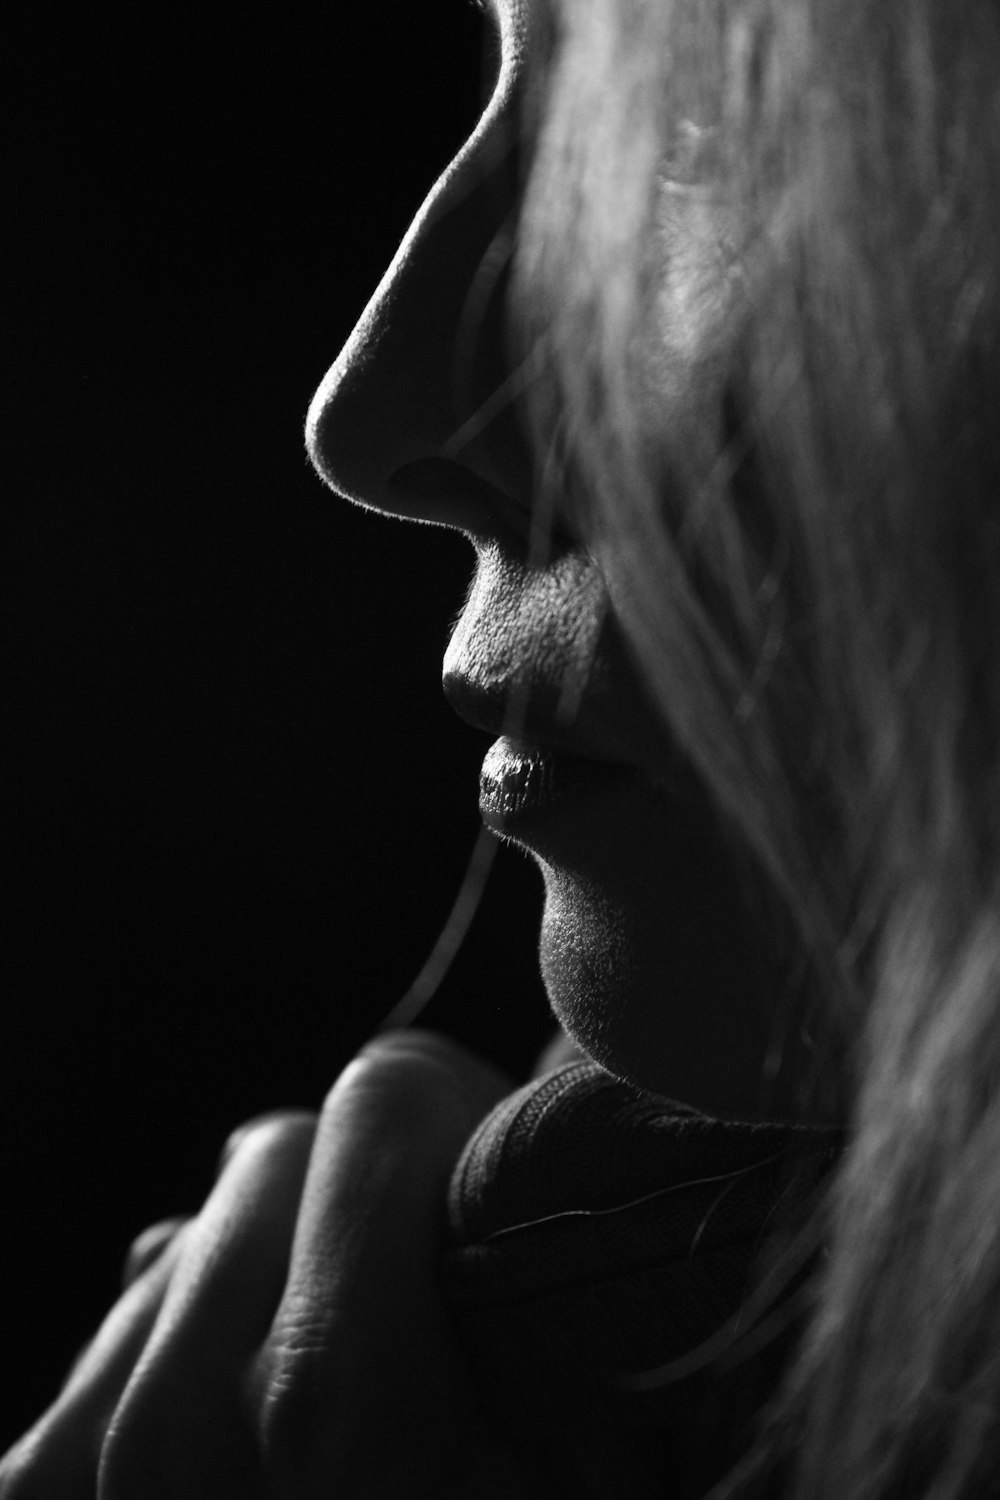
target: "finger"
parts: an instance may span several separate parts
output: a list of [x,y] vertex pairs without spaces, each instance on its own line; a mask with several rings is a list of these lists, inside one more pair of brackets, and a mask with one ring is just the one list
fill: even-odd
[[217,1359],[238,1360],[264,1338],[284,1286],[294,1228],[316,1126],[316,1117],[304,1112],[282,1112],[242,1128],[220,1176],[191,1229],[184,1255],[171,1282],[156,1333],[157,1340],[202,1339],[211,1344]]
[[56,1402],[0,1462],[0,1496],[9,1500],[93,1500],[100,1441],[155,1323],[183,1243],[179,1233],[145,1274],[136,1279],[107,1315],[95,1337],[77,1359]]
[[[263,1450],[276,1491],[309,1497],[336,1488],[343,1497],[371,1493],[375,1472],[386,1487],[377,1493],[413,1493],[413,1438],[432,1447],[450,1443],[474,1405],[468,1378],[452,1343],[450,1325],[434,1291],[434,1266],[440,1240],[446,1183],[457,1157],[478,1121],[512,1086],[506,1078],[453,1043],[423,1032],[380,1038],[340,1075],[323,1108],[305,1186],[286,1292],[258,1366]],[[389,1475],[396,1454],[404,1472]]]
[[299,1110],[279,1109],[260,1113],[233,1129],[222,1148],[216,1172],[216,1178],[220,1177],[230,1160],[247,1136],[263,1127],[267,1127],[273,1124],[290,1123],[294,1129],[294,1122],[303,1118],[314,1119],[312,1115]]
[[[143,1371],[181,1383],[188,1374],[189,1401],[205,1398],[209,1410],[213,1404],[201,1369],[207,1356],[190,1348],[190,1321],[201,1304],[221,1297],[229,1315],[225,1329],[231,1336],[249,1302],[264,1293],[265,1309],[239,1346],[247,1350],[260,1341],[281,1290],[298,1200],[313,1133],[312,1116],[287,1116],[244,1130],[202,1213],[177,1232],[146,1272],[136,1280],[112,1310],[98,1334],[78,1360],[56,1404],[8,1456],[0,1470],[5,1500],[93,1500],[109,1433],[121,1410],[135,1410],[149,1384],[135,1378]],[[212,1346],[207,1361],[212,1369],[218,1320],[206,1319],[205,1341]],[[247,1284],[237,1289],[235,1309],[226,1288],[227,1279],[237,1282],[249,1261]],[[152,1496],[155,1480],[145,1472],[132,1493]],[[180,1328],[188,1331],[188,1346],[176,1336]],[[165,1402],[176,1412],[175,1392]],[[183,1482],[173,1496],[185,1493]],[[140,1414],[150,1409],[140,1401]]]
[[126,1289],[154,1263],[188,1220],[186,1216],[177,1216],[159,1221],[142,1231],[131,1244],[126,1256],[122,1277],[123,1289]]
[[251,1495],[256,1458],[243,1388],[243,1370],[266,1334],[283,1291],[296,1218],[315,1128],[313,1115],[287,1113],[256,1123],[242,1133],[201,1213],[184,1232],[185,1244],[150,1336],[113,1415],[101,1455],[101,1481],[109,1493],[191,1500],[223,1494]]
[[136,1276],[107,1315],[94,1338],[85,1346],[73,1363],[60,1396],[73,1395],[77,1389],[92,1385],[106,1390],[121,1389],[131,1370],[159,1313],[168,1286],[183,1249],[183,1232],[186,1226],[182,1223],[141,1274]]

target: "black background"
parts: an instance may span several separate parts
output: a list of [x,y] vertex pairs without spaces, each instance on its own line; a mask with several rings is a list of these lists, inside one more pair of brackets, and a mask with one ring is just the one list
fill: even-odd
[[[4,906],[3,1154],[5,1191],[0,1449],[36,1416],[115,1292],[126,1244],[147,1222],[201,1202],[224,1136],[241,1118],[280,1104],[317,1104],[340,1066],[418,971],[451,904],[477,831],[476,778],[486,740],[456,721],[438,690],[441,654],[472,565],[465,540],[353,510],[321,487],[304,460],[300,431],[311,392],[351,328],[425,192],[475,122],[482,96],[482,20],[464,0],[222,7],[32,6],[6,11],[4,26],[22,85],[11,227],[26,253],[6,285],[15,342],[14,482],[4,503],[4,606],[14,671],[6,690],[9,893]],[[541,882],[528,862],[504,850],[471,936],[428,1019],[520,1070],[550,1029],[534,951]]]

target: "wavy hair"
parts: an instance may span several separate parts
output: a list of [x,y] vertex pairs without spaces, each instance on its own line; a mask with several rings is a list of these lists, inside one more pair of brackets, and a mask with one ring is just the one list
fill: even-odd
[[511,298],[516,334],[541,364],[531,397],[541,473],[555,474],[608,581],[614,609],[664,719],[790,915],[813,974],[821,1069],[811,1083],[848,1101],[850,1141],[827,1200],[828,1247],[808,1328],[774,1428],[793,1455],[790,1493],[812,1500],[981,1496],[1000,1472],[1000,11],[995,0],[555,0],[540,10],[527,114],[530,158]]

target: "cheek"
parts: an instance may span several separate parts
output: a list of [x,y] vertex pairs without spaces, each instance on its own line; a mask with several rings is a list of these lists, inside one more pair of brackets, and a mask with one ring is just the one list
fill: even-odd
[[685,428],[681,446],[698,437],[705,420],[704,397],[719,386],[731,356],[737,329],[742,278],[737,214],[699,189],[664,188],[660,211],[659,238],[663,270],[653,316],[649,324],[647,379],[653,395],[659,397],[658,419],[662,422],[665,401],[673,422]]

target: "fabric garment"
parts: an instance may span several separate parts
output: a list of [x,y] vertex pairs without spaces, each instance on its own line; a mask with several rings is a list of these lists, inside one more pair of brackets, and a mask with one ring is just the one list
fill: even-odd
[[[794,1338],[796,1297],[805,1283],[798,1235],[841,1143],[841,1132],[831,1129],[717,1120],[620,1082],[591,1062],[575,1062],[504,1099],[472,1137],[452,1177],[449,1204],[449,1243],[440,1272],[493,1425],[529,1455],[540,1494],[684,1498],[704,1494],[745,1448],[755,1416],[775,1387]],[[770,1263],[773,1289],[760,1285]]]

